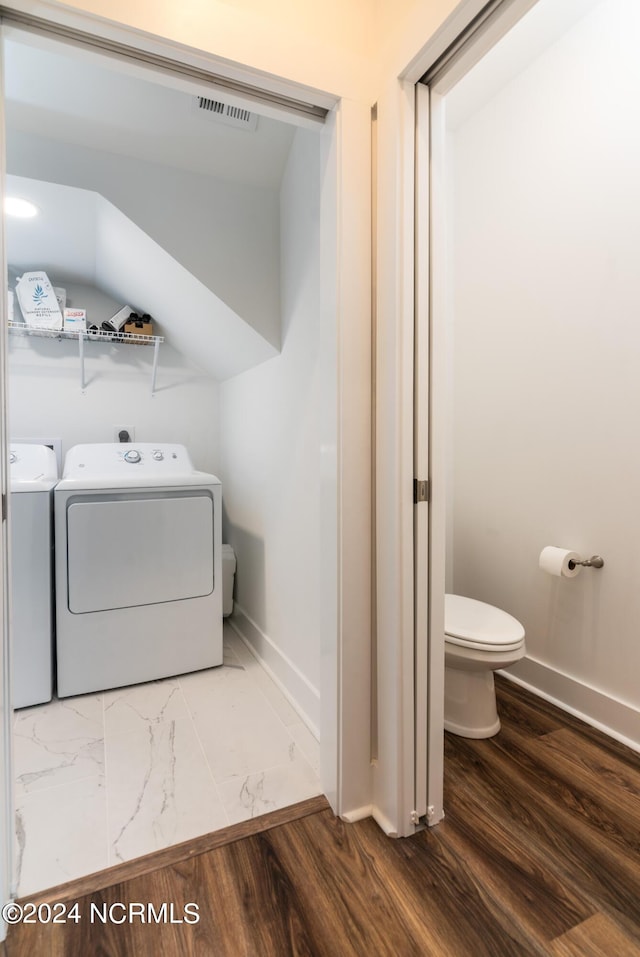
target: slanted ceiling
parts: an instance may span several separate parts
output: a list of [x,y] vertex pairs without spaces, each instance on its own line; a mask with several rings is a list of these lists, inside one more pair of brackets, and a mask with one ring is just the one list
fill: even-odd
[[6,219],[6,235],[9,263],[17,272],[44,268],[51,280],[64,285],[64,280],[92,284],[122,303],[153,316],[158,332],[191,361],[218,380],[230,378],[276,355],[278,351],[208,288],[174,259],[157,243],[117,208],[96,192],[7,175],[7,191],[14,195],[28,195],[41,211],[36,218],[28,220]]
[[197,96],[173,85],[171,78],[142,74],[100,54],[75,49],[51,39],[35,38],[13,31],[3,41],[6,106],[6,149],[10,183],[30,183],[27,195],[41,207],[42,215],[29,223],[8,222],[8,263],[18,269],[48,268],[53,278],[97,285],[120,301],[152,314],[173,346],[218,379],[230,377],[276,354],[280,340],[278,222],[278,193],[295,128],[262,115],[247,126],[230,117],[237,129],[199,109]]
[[54,40],[34,39],[26,34],[19,39],[13,34],[3,40],[7,134],[17,130],[66,143],[96,149],[244,185],[279,189],[295,127],[261,115],[250,133],[243,123],[236,129],[220,120],[219,114],[198,109],[198,96],[170,86],[167,78],[143,79],[101,54],[70,48]]

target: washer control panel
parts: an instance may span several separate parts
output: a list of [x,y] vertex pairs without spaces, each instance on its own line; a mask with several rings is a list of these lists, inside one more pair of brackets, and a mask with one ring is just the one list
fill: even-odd
[[31,482],[44,481],[57,481],[58,477],[55,453],[50,447],[41,445],[24,443],[12,445],[9,451],[11,481]]

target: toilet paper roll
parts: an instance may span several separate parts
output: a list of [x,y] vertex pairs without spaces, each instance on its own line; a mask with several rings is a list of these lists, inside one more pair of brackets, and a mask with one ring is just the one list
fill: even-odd
[[577,565],[570,567],[571,562],[581,561],[581,557],[577,552],[553,546],[545,546],[540,554],[539,565],[542,570],[554,576],[572,578],[577,576],[581,570],[581,566]]

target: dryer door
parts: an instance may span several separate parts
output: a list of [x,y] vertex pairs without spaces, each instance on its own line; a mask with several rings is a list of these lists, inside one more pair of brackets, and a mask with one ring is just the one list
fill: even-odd
[[201,597],[210,594],[214,587],[213,498],[206,492],[198,490],[197,494],[117,495],[70,498],[67,507],[67,559],[69,611],[78,614]]

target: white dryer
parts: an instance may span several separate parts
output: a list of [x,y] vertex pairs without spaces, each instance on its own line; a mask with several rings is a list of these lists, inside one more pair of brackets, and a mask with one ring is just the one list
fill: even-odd
[[222,645],[221,484],[215,476],[195,470],[183,445],[147,444],[97,444],[74,446],[67,454],[62,478],[55,490],[57,665],[57,690],[60,697],[128,685],[220,665],[223,657]]
[[11,617],[10,622],[12,697],[13,708],[20,708],[51,701],[53,677],[53,531],[53,490],[58,478],[56,457],[51,448],[42,445],[11,444],[10,451],[11,523]]

